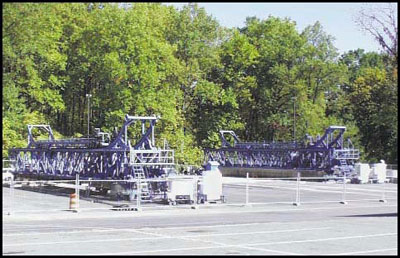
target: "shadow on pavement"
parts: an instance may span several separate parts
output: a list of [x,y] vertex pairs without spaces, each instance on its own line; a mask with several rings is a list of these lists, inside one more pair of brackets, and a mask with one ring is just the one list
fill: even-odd
[[396,217],[399,215],[396,213],[382,213],[378,214],[368,214],[356,215],[340,216],[338,217]]

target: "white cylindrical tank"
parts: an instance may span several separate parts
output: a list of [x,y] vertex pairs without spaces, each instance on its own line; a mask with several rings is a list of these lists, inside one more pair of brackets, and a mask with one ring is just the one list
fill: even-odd
[[218,162],[214,161],[210,161],[206,166],[208,170],[202,172],[202,182],[200,185],[199,191],[200,195],[205,196],[207,201],[212,201],[221,200],[222,192],[222,174],[218,168],[219,164]]
[[381,163],[377,163],[373,164],[372,168],[372,172],[376,178],[378,183],[384,183],[384,182],[386,178],[386,170],[387,164],[382,160],[381,159]]
[[368,181],[370,177],[371,170],[369,164],[363,163],[356,163],[355,166],[355,171],[357,174],[358,178],[360,181],[360,183],[368,183]]

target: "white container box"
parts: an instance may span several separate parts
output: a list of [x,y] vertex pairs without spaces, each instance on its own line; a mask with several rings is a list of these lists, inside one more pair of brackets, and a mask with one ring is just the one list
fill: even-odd
[[172,180],[168,182],[168,189],[167,196],[168,200],[175,201],[177,200],[177,196],[188,196],[189,200],[193,201],[194,200],[195,188],[195,183],[194,179],[190,178],[191,179],[176,178],[172,176],[168,178]]

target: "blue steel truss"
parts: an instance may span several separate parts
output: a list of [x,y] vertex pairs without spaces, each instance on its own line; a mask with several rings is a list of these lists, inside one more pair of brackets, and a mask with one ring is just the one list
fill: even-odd
[[[162,175],[165,168],[174,166],[174,151],[157,148],[155,147],[154,130],[155,125],[159,117],[143,117],[126,115],[122,128],[117,135],[113,138],[111,142],[106,141],[110,139],[109,134],[101,132],[97,127],[95,137],[91,138],[77,138],[56,140],[49,125],[28,125],[28,146],[25,148],[14,148],[9,150],[10,158],[15,160],[14,173],[21,174],[54,176],[64,178],[73,178],[78,172],[81,178],[112,179],[124,179],[136,177],[134,166],[142,166],[145,173],[145,176],[149,178]],[[128,127],[136,121],[141,121],[142,125],[142,133],[141,137],[136,144],[132,146],[127,133]],[[38,128],[48,132],[48,140],[35,140],[32,133],[32,128]]]
[[[220,131],[220,135],[222,143],[222,147],[218,149],[208,148],[204,150],[205,154],[205,164],[209,161],[218,161],[224,167],[245,167],[275,169],[300,169],[321,170],[329,173],[333,173],[335,169],[347,174],[351,173],[354,162],[359,159],[359,150],[354,148],[350,139],[347,139],[347,146],[345,146],[343,137],[346,127],[342,126],[329,126],[322,137],[318,135],[315,139],[311,136],[306,135],[302,142],[241,142],[237,136],[233,131]],[[234,143],[230,143],[225,136],[229,134]]]

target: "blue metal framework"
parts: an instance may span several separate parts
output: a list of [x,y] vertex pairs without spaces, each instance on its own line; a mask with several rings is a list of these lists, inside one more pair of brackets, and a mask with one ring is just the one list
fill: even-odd
[[[28,125],[28,146],[25,148],[14,148],[9,150],[10,158],[16,161],[14,172],[18,174],[43,175],[54,176],[64,178],[73,178],[78,172],[81,178],[112,179],[124,179],[137,177],[138,165],[147,178],[159,176],[163,174],[164,168],[174,167],[174,150],[155,148],[154,127],[159,117],[143,117],[126,115],[122,128],[116,136],[110,142],[109,134],[100,132],[96,127],[96,134],[94,138],[78,138],[55,140],[51,129],[49,125]],[[142,135],[138,142],[133,146],[128,138],[127,130],[129,126],[137,121],[141,121],[142,125]],[[48,132],[48,140],[35,140],[32,133],[33,128],[41,129]],[[148,122],[148,126],[146,130],[146,122]]]
[[[359,150],[354,148],[350,139],[347,139],[347,146],[344,145],[343,135],[346,129],[344,126],[330,126],[325,130],[325,134],[321,137],[318,135],[315,139],[311,136],[306,135],[302,142],[241,142],[237,136],[233,131],[220,131],[220,135],[222,142],[222,147],[218,149],[213,149],[209,148],[205,149],[205,164],[209,161],[218,161],[224,167],[253,167],[277,169],[299,169],[322,170],[332,174],[336,168],[342,172],[348,174],[351,172],[355,161],[359,159]],[[232,145],[225,136],[228,134],[234,140]]]

